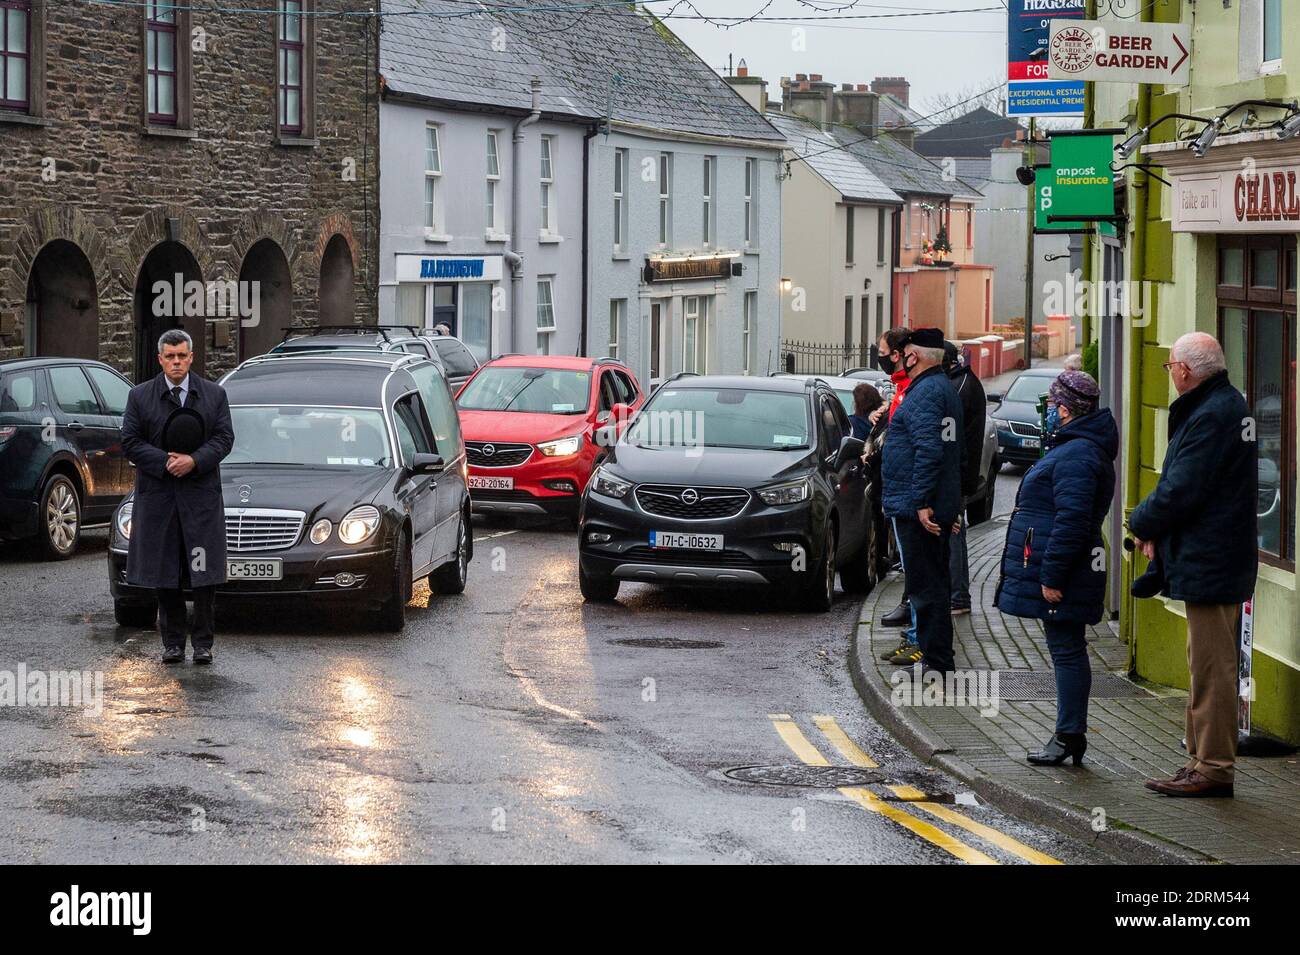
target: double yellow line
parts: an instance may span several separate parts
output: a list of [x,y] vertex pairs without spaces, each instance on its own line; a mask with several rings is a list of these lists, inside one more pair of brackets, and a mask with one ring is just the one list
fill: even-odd
[[[894,803],[882,799],[866,787],[839,787],[838,791],[865,809],[884,816],[963,861],[971,864],[998,865],[998,861]],[[908,785],[890,785],[889,789],[909,806],[966,831],[1027,862],[1040,865],[1061,865],[1061,861],[1036,850],[998,830],[978,822],[943,805],[928,801],[922,791]],[[804,734],[790,715],[778,713],[768,714],[775,731],[798,758],[808,766],[832,766],[821,752]],[[830,715],[813,715],[813,723],[839,754],[853,766],[878,769],[878,763],[849,737]]]

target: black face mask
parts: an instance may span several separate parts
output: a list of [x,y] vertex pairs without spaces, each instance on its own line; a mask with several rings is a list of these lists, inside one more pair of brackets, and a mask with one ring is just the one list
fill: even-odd
[[[910,376],[913,370],[919,363],[919,357],[913,354],[905,356],[904,361],[904,369]],[[910,357],[913,360],[909,363],[907,359]]]
[[876,359],[877,368],[886,374],[892,375],[894,373],[896,366],[895,362],[886,354],[877,354]]

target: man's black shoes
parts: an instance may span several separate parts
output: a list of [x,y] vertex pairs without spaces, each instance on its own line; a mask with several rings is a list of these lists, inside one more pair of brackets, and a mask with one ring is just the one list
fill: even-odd
[[880,620],[880,625],[888,627],[894,627],[910,625],[911,621],[911,611],[910,604],[906,597],[897,607],[886,614]]
[[167,664],[171,664],[183,662],[184,658],[184,647],[165,647],[161,659],[162,663]]
[[211,648],[195,648],[193,655],[193,662],[197,665],[208,665],[212,663],[213,659],[213,654]]

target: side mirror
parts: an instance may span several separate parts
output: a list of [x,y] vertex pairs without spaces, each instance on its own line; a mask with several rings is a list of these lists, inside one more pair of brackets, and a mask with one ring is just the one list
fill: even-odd
[[434,474],[442,472],[446,464],[440,455],[427,453],[415,453],[410,469],[416,474]]
[[986,400],[988,403],[1001,404],[1005,398],[1001,393],[986,393]]
[[831,467],[837,471],[846,464],[861,457],[865,448],[865,441],[851,436],[847,436],[842,439],[839,449],[833,457]]

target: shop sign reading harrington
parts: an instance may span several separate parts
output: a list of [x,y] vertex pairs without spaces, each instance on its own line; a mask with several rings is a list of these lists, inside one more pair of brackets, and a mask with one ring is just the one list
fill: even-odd
[[1300,232],[1300,164],[1258,166],[1248,163],[1238,168],[1213,172],[1176,175],[1172,230],[1183,232]]
[[644,279],[647,283],[698,279],[721,278],[730,278],[733,273],[733,257],[720,256],[707,258],[647,258],[644,273]]

